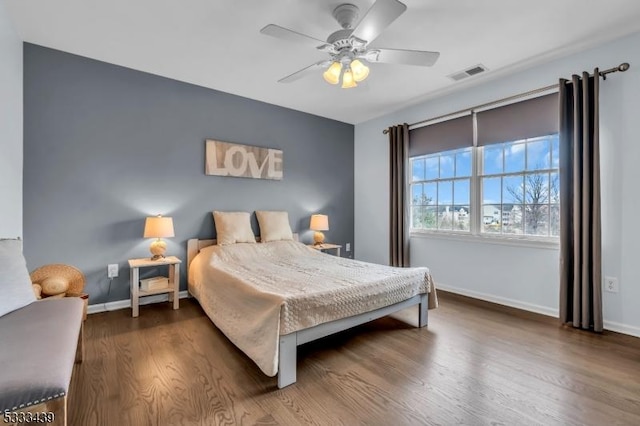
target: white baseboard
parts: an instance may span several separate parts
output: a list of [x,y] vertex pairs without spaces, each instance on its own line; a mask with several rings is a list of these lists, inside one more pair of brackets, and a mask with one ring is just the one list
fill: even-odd
[[[91,314],[122,309],[131,308],[131,299],[126,299],[117,301],[91,305],[88,306],[87,313]],[[139,305],[143,305],[160,302],[168,300],[168,294],[158,294],[160,295],[145,296],[139,299]],[[187,290],[179,292],[179,298],[181,299],[190,297]]]
[[[449,286],[438,283],[437,289],[481,300],[540,314],[557,318],[559,314],[558,310],[551,308],[510,299],[492,295]],[[637,327],[611,321],[604,320],[604,329],[636,337],[640,337],[640,327]]]
[[604,328],[607,330],[629,335],[636,337],[640,337],[640,327],[632,326],[620,323],[604,320]]
[[557,309],[547,307],[528,303],[516,300],[473,291],[470,290],[444,285],[438,282],[437,289],[481,300],[515,308],[548,316],[558,317],[559,313]]
[[[546,307],[488,294],[445,285],[438,283],[437,289],[477,299],[544,315],[554,317],[558,317],[558,310]],[[128,308],[131,308],[131,299],[122,300],[100,304],[89,305],[86,313],[91,314]],[[604,320],[604,329],[636,337],[640,337],[640,327],[631,326],[620,323]],[[147,296],[140,299],[140,305],[160,302],[169,300],[167,294]],[[179,292],[179,298],[181,299],[190,297],[187,290]]]

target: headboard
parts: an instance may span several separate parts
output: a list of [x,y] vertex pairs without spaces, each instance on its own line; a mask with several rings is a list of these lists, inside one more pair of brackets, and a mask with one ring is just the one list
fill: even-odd
[[[192,261],[202,248],[217,244],[216,239],[189,239],[187,242],[187,266],[186,270],[188,275],[189,268]],[[294,241],[299,241],[299,233],[293,233],[293,237]],[[256,237],[256,241],[260,243],[260,237]]]

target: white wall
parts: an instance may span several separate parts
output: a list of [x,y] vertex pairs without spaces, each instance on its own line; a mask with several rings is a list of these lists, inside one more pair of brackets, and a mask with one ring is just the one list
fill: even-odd
[[23,94],[22,73],[23,69],[22,42],[15,31],[12,23],[6,10],[4,2],[0,2],[0,201],[0,237],[13,237],[22,236],[22,182],[23,160]]
[[[620,278],[619,294],[603,293],[605,328],[640,336],[640,274],[635,253],[640,253],[640,146],[640,48],[640,32],[593,49],[559,59],[497,79],[487,75],[485,82],[451,94],[357,125],[355,129],[355,254],[358,259],[388,264],[388,139],[381,131],[389,126],[405,122],[411,123],[556,83],[559,77],[569,78],[571,74],[598,67],[605,69],[628,61],[632,67],[628,72],[611,75],[601,86],[601,132],[603,207],[603,274]],[[464,294],[555,316],[558,309],[558,250],[553,248],[520,247],[448,239],[411,237],[411,257],[413,266],[429,266],[439,286]]]

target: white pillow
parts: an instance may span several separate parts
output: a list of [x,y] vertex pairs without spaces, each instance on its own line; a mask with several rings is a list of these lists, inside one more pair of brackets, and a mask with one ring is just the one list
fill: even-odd
[[256,214],[260,228],[261,242],[265,242],[287,240],[293,240],[293,234],[289,222],[288,212],[284,211],[256,211]]
[[228,245],[238,243],[256,243],[255,237],[251,228],[250,219],[250,214],[247,212],[224,212],[214,211],[213,213],[218,245]]
[[34,293],[24,257],[22,253],[22,244],[21,240],[4,239],[0,239],[0,291],[2,295],[0,298],[0,317],[4,315],[36,301],[36,298]]

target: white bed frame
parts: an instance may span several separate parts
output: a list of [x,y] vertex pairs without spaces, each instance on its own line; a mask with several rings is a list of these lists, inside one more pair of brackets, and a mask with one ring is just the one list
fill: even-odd
[[[298,346],[385,316],[414,305],[419,305],[419,327],[427,326],[428,319],[428,294],[419,294],[401,302],[372,311],[325,323],[285,335],[280,335],[279,348],[278,389],[296,383],[297,351]],[[189,239],[187,243],[187,275],[192,261],[202,248],[216,244],[216,239]],[[298,241],[298,234],[294,234],[294,239]]]

